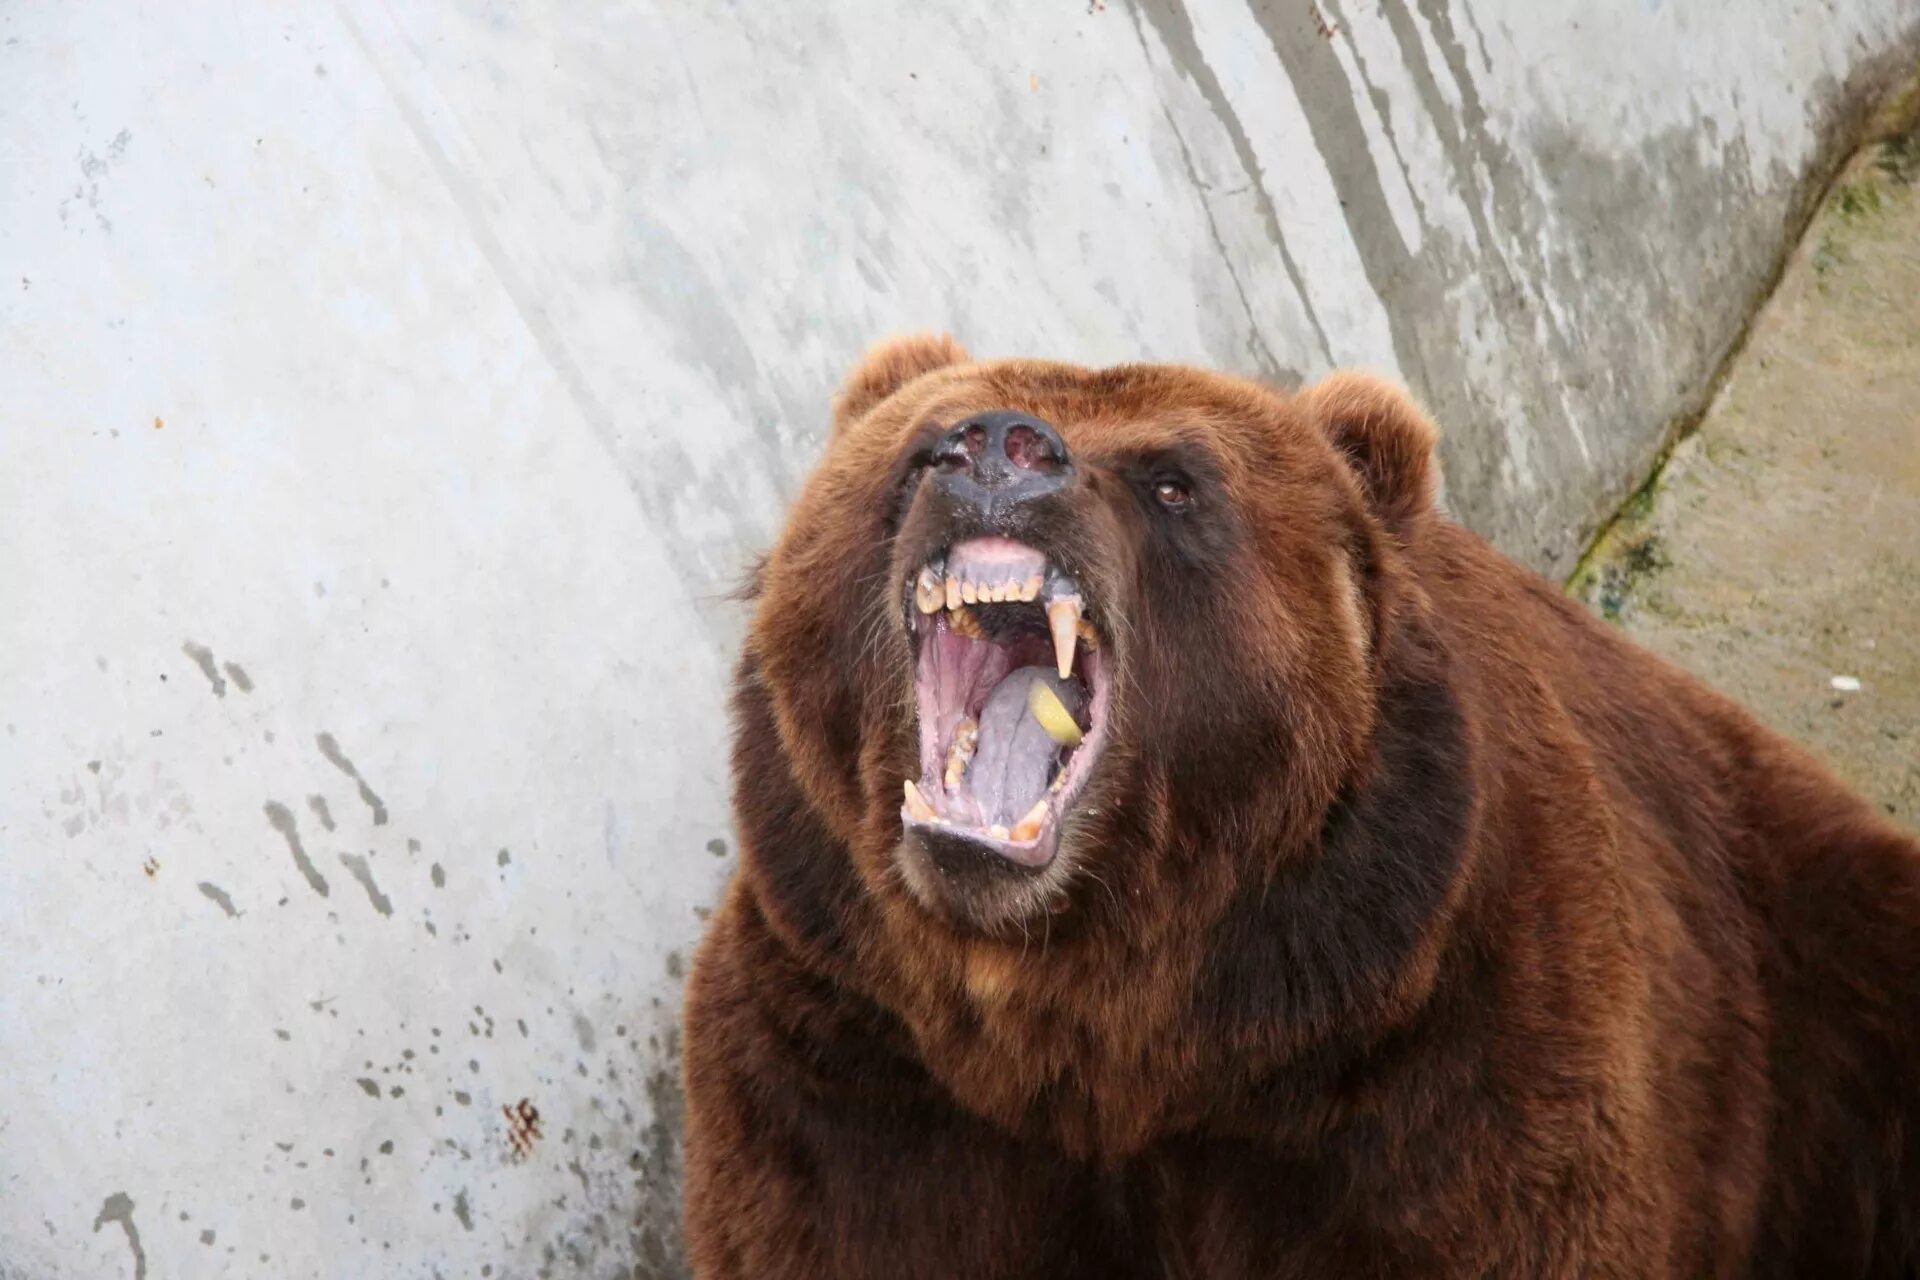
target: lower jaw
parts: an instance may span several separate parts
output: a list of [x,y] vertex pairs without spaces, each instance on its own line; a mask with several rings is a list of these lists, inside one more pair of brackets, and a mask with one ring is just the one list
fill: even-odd
[[1039,870],[1052,863],[1057,850],[1059,815],[1053,814],[1030,840],[1017,840],[997,835],[992,831],[962,826],[936,818],[929,820],[915,817],[903,807],[901,815],[904,834],[917,834],[926,840],[970,846],[981,854],[994,856],[1017,868]]

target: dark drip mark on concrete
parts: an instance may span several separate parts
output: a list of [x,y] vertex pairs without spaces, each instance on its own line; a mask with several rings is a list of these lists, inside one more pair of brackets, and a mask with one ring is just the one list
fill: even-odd
[[[1315,311],[1300,268],[1286,242],[1276,208],[1264,184],[1263,173],[1247,133],[1218,78],[1200,52],[1193,26],[1180,0],[1151,0],[1139,6],[1178,68],[1200,92],[1229,136],[1241,167],[1257,200],[1263,223],[1319,345],[1323,359],[1330,365],[1336,363],[1330,340]],[[1174,128],[1191,179],[1196,180],[1192,164],[1178,129]],[[1145,50],[1144,38],[1136,26],[1136,34]],[[1240,299],[1246,304],[1244,290]]]
[[362,1077],[356,1080],[357,1084],[367,1096],[377,1099],[381,1098],[381,1090],[377,1082],[369,1078]]
[[308,806],[325,830],[331,832],[337,828],[325,797],[317,794],[308,797]]
[[366,892],[375,910],[384,916],[392,916],[392,904],[385,894],[381,892],[371,873],[366,858],[355,854],[341,853],[340,860]]
[[466,1190],[462,1189],[456,1196],[453,1205],[454,1214],[464,1229],[470,1232],[474,1229]]
[[222,665],[227,676],[242,693],[251,693],[254,687],[251,678],[245,670],[237,664],[232,662],[227,662]]
[[510,864],[511,860],[510,852],[507,849],[503,848],[498,851],[496,862],[498,866],[505,867]]
[[212,1229],[205,1229],[200,1232],[199,1241],[203,1246],[210,1246],[214,1244],[216,1240],[216,1232]]
[[728,848],[726,840],[717,838],[708,841],[705,847],[708,853],[717,858],[723,858],[727,856]]
[[318,735],[316,741],[323,755],[337,768],[356,784],[360,797],[370,808],[375,825],[384,825],[388,818],[387,810],[380,797],[376,795],[352,763],[344,754],[331,734],[323,732]]
[[445,874],[441,865],[436,862],[430,867],[430,878],[435,888],[442,888],[445,884]]
[[1416,317],[1434,314],[1401,305],[1413,265],[1408,248],[1400,238],[1355,103],[1356,95],[1331,47],[1296,9],[1269,2],[1254,4],[1250,9],[1290,81],[1320,156],[1338,195],[1340,207],[1372,292],[1380,300],[1401,370],[1424,386],[1432,384],[1418,337]]
[[116,1192],[106,1198],[93,1224],[93,1231],[96,1235],[102,1226],[110,1222],[117,1222],[125,1233],[133,1256],[135,1280],[145,1280],[147,1272],[146,1259],[137,1228],[131,1218],[135,1205],[126,1192]]
[[182,647],[182,652],[197,665],[209,681],[216,696],[225,697],[227,686],[226,679],[222,676],[211,651],[206,647],[188,640]]
[[219,887],[209,882],[202,881],[197,885],[199,892],[220,907],[229,918],[237,918],[238,914],[229,895]]
[[324,897],[329,895],[328,883],[315,866],[302,845],[294,816],[285,806],[275,801],[270,801],[263,808],[270,822],[284,837],[297,867],[313,891]]
[[1346,47],[1353,61],[1356,73],[1379,119],[1387,144],[1402,177],[1403,185],[1413,204],[1416,218],[1424,228],[1431,225],[1419,185],[1414,178],[1403,153],[1394,122],[1390,97],[1374,81],[1369,72],[1365,58],[1349,22],[1340,22],[1336,29],[1337,36]]
[[596,1045],[595,1031],[591,1023],[583,1014],[575,1013],[572,1017],[572,1026],[581,1048],[586,1053],[594,1052]]

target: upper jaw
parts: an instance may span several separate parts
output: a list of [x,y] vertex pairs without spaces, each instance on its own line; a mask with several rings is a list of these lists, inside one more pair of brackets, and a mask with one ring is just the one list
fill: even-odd
[[1063,826],[1105,744],[1111,692],[1110,661],[1077,579],[1035,547],[1006,537],[992,535],[966,538],[910,567],[903,583],[904,608],[914,653],[919,775],[904,780],[903,829],[930,847],[992,853],[996,864],[1036,870],[1053,861]]

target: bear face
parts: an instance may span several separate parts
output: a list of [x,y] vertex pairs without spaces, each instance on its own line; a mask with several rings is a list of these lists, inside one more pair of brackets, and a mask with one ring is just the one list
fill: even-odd
[[1425,510],[1430,429],[1406,401],[1365,378],[1340,379],[1301,399],[1195,369],[1141,365],[1098,371],[1032,361],[971,363],[951,341],[926,339],[882,346],[848,378],[826,454],[762,570],[753,641],[795,777],[853,855],[869,895],[967,929],[1017,937],[1090,893],[1113,893],[1173,861],[1206,862],[1217,849],[1280,851],[1301,844],[1363,757],[1372,729],[1374,687],[1394,530]]

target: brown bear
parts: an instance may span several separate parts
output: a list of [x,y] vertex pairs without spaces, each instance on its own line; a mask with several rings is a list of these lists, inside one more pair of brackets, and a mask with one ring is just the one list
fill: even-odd
[[906,338],[870,352],[838,397],[827,452],[751,586],[757,609],[736,677],[733,776],[741,865],[694,964],[685,1010],[686,1222],[696,1275],[709,1278],[1861,1276],[1914,1277],[1920,1267],[1920,849],[1804,754],[1686,675],[1634,647],[1434,509],[1433,428],[1403,393],[1371,377],[1340,373],[1296,395],[1192,368],[973,361],[947,338]]

